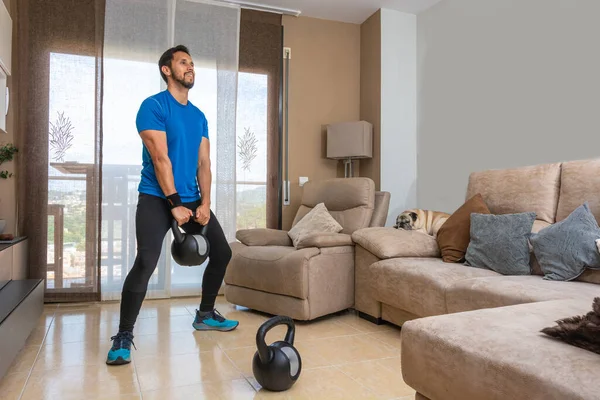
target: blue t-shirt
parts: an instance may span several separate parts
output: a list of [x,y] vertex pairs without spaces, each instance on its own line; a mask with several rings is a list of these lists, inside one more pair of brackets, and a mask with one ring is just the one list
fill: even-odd
[[[203,112],[190,102],[186,106],[179,103],[167,89],[144,100],[139,109],[136,120],[136,125],[139,133],[145,130],[156,130],[166,132],[169,159],[171,160],[175,187],[183,202],[191,202],[201,199],[196,175],[198,164],[199,147],[203,137],[208,138],[208,132],[207,121]],[[139,192],[166,198],[161,188],[157,179],[150,153],[144,144],[141,178],[138,188]]]

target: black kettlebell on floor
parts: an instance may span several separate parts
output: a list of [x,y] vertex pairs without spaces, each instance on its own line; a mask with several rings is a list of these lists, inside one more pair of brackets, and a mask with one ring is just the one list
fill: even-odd
[[[272,391],[283,391],[288,389],[298,380],[302,367],[302,363],[300,355],[293,345],[295,333],[295,326],[293,321],[290,317],[284,316],[275,316],[268,320],[258,329],[256,337],[257,350],[254,356],[252,365],[254,377],[263,388]],[[268,346],[265,341],[266,333],[274,327],[283,324],[287,325],[288,329],[284,341],[278,341]]]
[[210,246],[206,237],[207,225],[204,225],[201,229],[200,234],[193,235],[182,232],[179,228],[177,221],[173,219],[172,224],[172,230],[174,237],[171,246],[171,253],[174,260],[181,266],[200,266],[208,257]]

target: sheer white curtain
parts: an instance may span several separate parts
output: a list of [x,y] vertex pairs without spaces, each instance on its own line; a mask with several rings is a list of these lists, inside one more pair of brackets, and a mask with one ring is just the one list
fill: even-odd
[[[182,44],[188,47],[195,64],[196,82],[189,95],[190,101],[202,110],[207,116],[211,149],[212,173],[211,206],[229,240],[235,239],[236,219],[235,175],[236,167],[236,117],[240,7],[195,0],[106,0],[104,63],[102,192],[102,231],[101,288],[103,300],[119,299],[124,280],[134,261],[136,253],[135,218],[142,157],[142,143],[136,130],[135,119],[141,102],[147,97],[167,88],[159,74],[158,61],[163,51],[175,45]],[[157,268],[149,284],[147,298],[154,298],[200,294],[205,265],[191,268],[178,266],[170,256],[171,233],[165,239]]]

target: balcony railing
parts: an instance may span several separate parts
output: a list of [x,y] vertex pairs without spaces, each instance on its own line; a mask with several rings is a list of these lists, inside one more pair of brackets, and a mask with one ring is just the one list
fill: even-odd
[[[134,262],[136,251],[135,228],[135,216],[138,193],[137,189],[141,170],[140,166],[118,165],[102,165],[101,217],[100,250],[89,251],[96,248],[97,238],[97,224],[88,223],[97,208],[94,192],[90,187],[94,172],[93,166],[73,164],[53,165],[65,175],[49,177],[50,182],[65,181],[84,183],[86,192],[78,197],[72,195],[63,188],[62,198],[52,199],[48,207],[49,228],[53,232],[48,237],[48,266],[47,285],[48,289],[66,290],[93,285],[97,279],[97,270],[98,258],[93,255],[100,253],[100,273],[101,285],[111,288],[120,287],[124,278]],[[264,227],[266,218],[266,181],[236,181],[237,193],[237,229],[257,227]],[[85,234],[73,240],[65,241],[65,235],[71,226],[85,224]],[[164,282],[164,271],[158,269],[150,283],[149,289]],[[70,212],[73,208],[85,206],[85,213],[77,217]],[[164,250],[159,262],[165,262]],[[253,190],[242,190],[242,188],[253,188]]]

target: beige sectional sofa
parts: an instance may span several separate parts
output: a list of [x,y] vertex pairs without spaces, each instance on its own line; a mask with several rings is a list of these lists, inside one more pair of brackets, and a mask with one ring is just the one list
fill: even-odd
[[[493,271],[442,261],[437,240],[423,233],[376,227],[357,230],[352,235],[355,245],[355,307],[362,316],[375,322],[384,320],[402,326],[402,373],[405,381],[417,391],[417,398],[435,400],[466,399],[600,399],[600,355],[550,338],[539,332],[542,328],[555,325],[556,320],[589,312],[594,296],[600,296],[600,270],[588,270],[573,281],[546,281],[532,252],[531,261],[532,275],[506,277]],[[493,170],[473,173],[469,178],[466,199],[480,192],[492,215],[536,211],[537,219],[533,227],[534,232],[564,219],[576,208],[587,201],[596,220],[600,220],[600,160],[584,160],[500,170]]]

